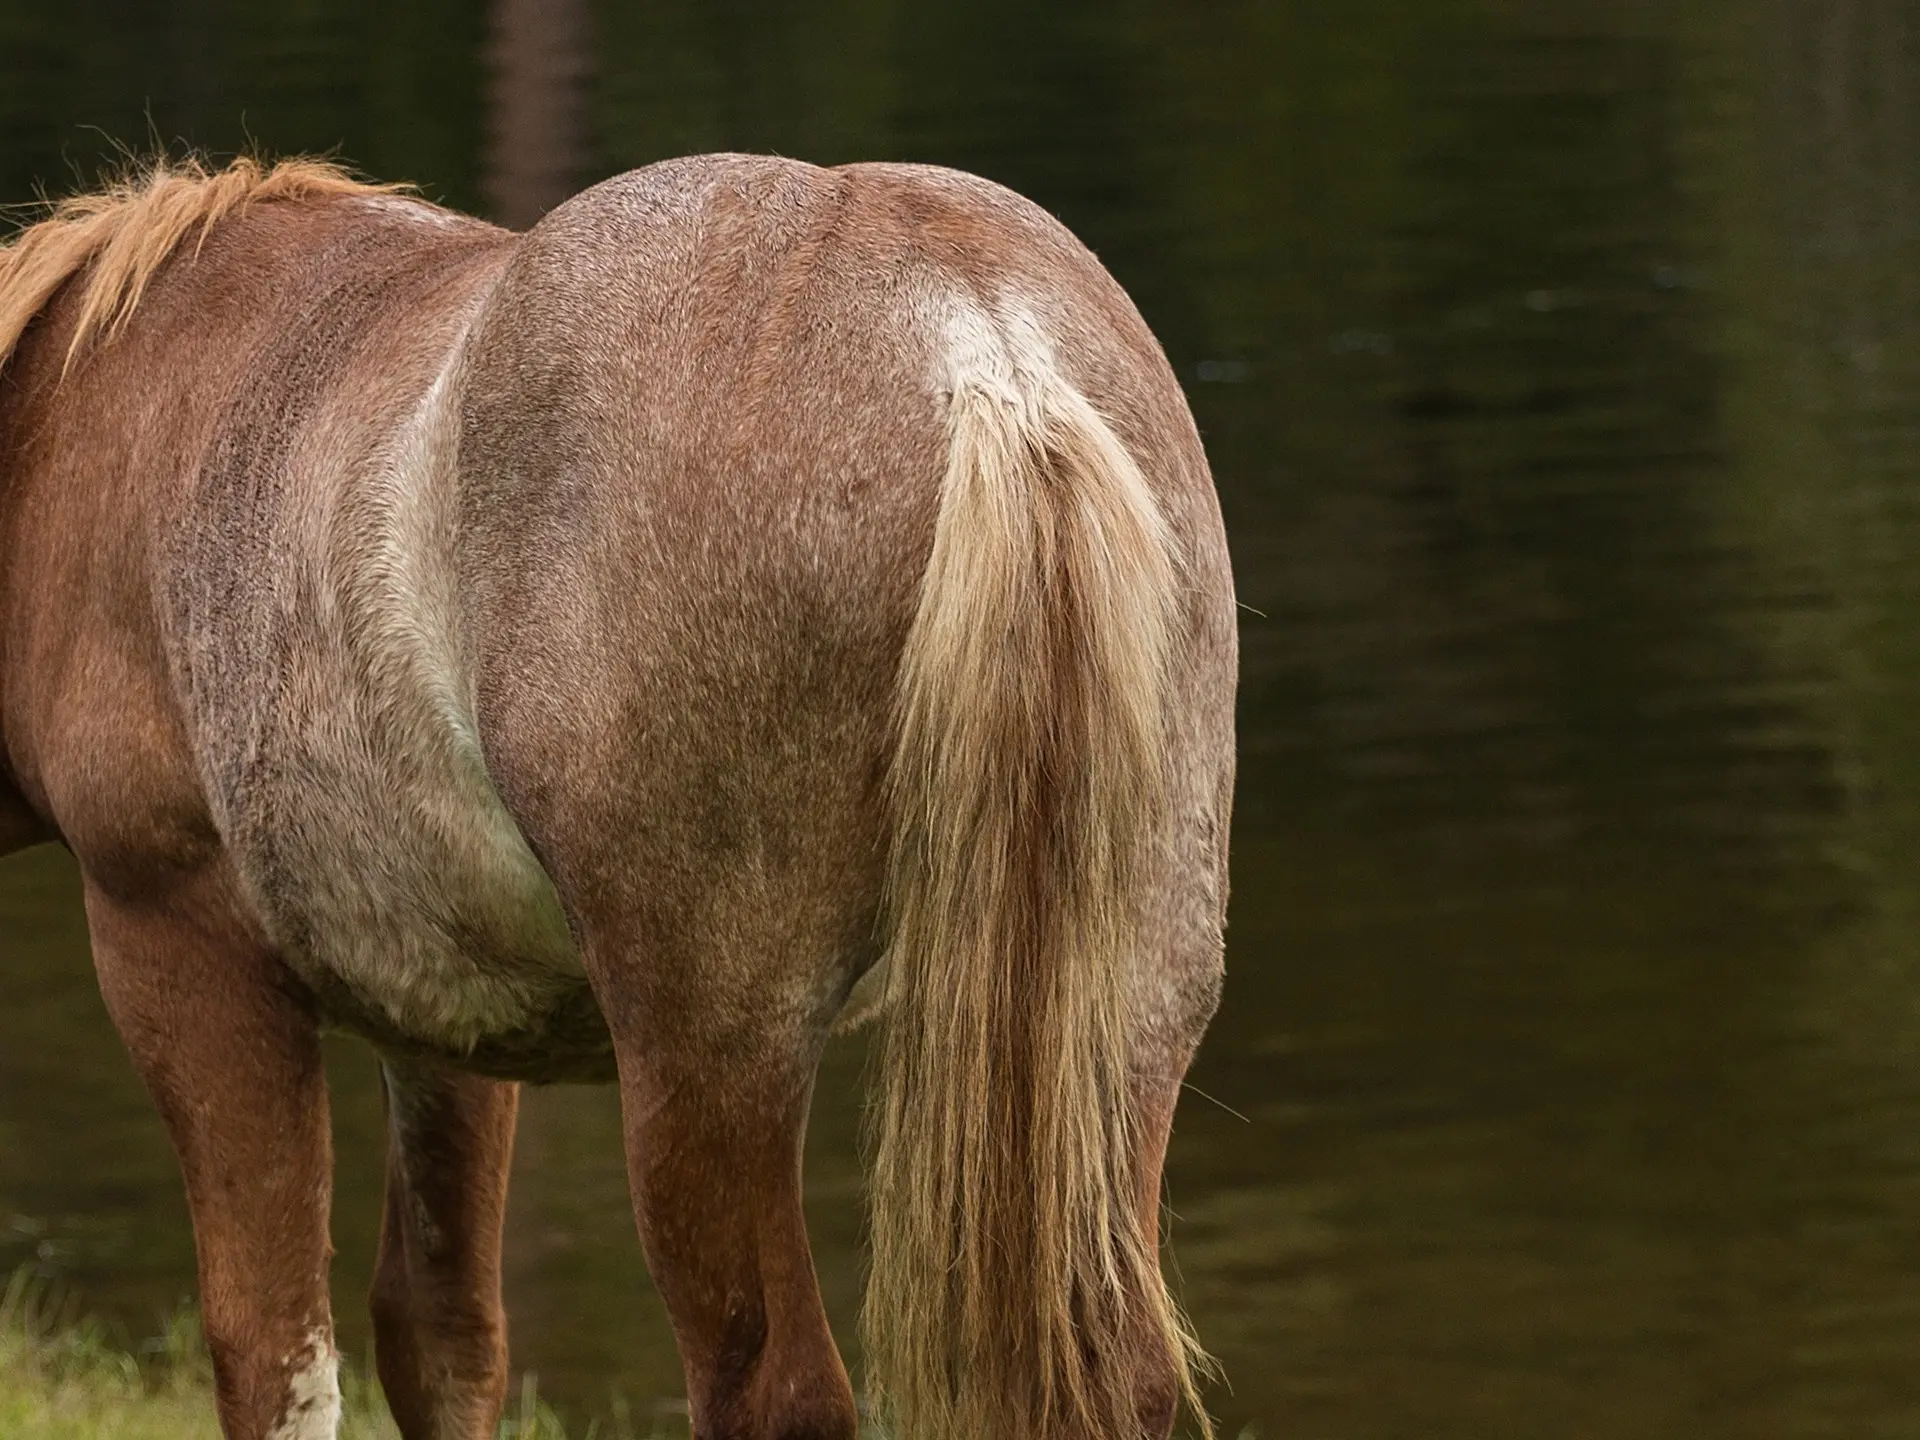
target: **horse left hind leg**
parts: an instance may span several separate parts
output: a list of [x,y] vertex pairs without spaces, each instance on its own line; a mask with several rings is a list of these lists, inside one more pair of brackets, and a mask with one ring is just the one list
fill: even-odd
[[518,1099],[518,1085],[458,1073],[430,1063],[388,1058],[382,1066],[389,1128],[386,1191],[372,1301],[377,1367],[393,1415],[405,1440],[483,1440],[494,1435],[507,1388],[506,1320],[500,1296],[502,1231]]
[[116,898],[89,882],[86,907],[100,988],[120,1034],[168,1129],[184,1176],[196,1242],[203,1323],[214,1366],[219,1415],[227,1440],[333,1440],[339,1419],[339,1395],[327,1285],[331,1153],[327,1096],[316,1025],[272,953],[243,924],[225,885],[204,875],[171,887],[164,900]]

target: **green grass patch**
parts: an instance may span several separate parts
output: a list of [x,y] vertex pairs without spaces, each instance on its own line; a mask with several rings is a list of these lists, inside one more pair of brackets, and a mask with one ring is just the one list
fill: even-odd
[[[194,1310],[184,1306],[149,1340],[130,1346],[114,1339],[102,1323],[81,1313],[73,1295],[22,1270],[13,1276],[0,1299],[0,1436],[25,1440],[221,1440],[215,1412],[211,1366]],[[375,1381],[361,1368],[342,1362],[343,1440],[400,1440]],[[528,1375],[499,1430],[500,1440],[568,1440],[568,1432],[553,1411],[540,1400]],[[579,1440],[622,1440],[623,1425],[610,1432],[590,1426]]]

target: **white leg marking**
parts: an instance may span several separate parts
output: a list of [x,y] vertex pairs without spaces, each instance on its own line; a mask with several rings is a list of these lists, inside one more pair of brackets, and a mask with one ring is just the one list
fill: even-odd
[[341,1415],[341,1400],[338,1382],[338,1358],[327,1332],[311,1331],[306,1349],[287,1359],[289,1398],[281,1417],[268,1436],[268,1440],[335,1440]]

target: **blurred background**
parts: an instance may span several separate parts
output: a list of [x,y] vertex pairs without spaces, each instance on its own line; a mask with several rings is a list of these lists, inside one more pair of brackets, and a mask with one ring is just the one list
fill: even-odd
[[[1183,1294],[1228,1379],[1211,1397],[1228,1437],[1870,1437],[1920,1434],[1920,13],[1896,0],[1210,0],[493,0],[0,0],[0,202],[88,182],[116,144],[323,152],[517,226],[596,178],[680,153],[723,148],[951,163],[1018,187],[1075,227],[1136,297],[1186,385],[1216,470],[1243,598],[1242,749],[1228,989],[1177,1126],[1167,1183]],[[71,864],[51,848],[0,863],[0,1272],[30,1262],[138,1337],[192,1285],[191,1242],[171,1157],[93,991]],[[611,1091],[555,1089],[527,1098],[508,1238],[515,1357],[573,1417],[671,1410],[680,1374],[631,1229]],[[831,1057],[810,1142],[810,1220],[830,1310],[849,1348],[859,1285],[858,1049]],[[336,1046],[338,1310],[344,1348],[363,1351],[381,1126],[370,1055]]]

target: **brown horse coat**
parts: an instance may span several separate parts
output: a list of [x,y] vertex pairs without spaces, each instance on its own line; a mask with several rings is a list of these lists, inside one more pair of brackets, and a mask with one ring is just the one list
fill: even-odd
[[619,1078],[638,1223],[685,1358],[699,1436],[851,1436],[853,1398],[821,1313],[799,1213],[798,1145],[819,1046],[850,1009],[884,1008],[868,1346],[874,1390],[910,1440],[1074,1440],[1167,1432],[1190,1359],[1155,1260],[1160,1162],[1178,1083],[1217,995],[1232,757],[1233,608],[1225,545],[1204,457],[1177,385],[1138,313],[1093,257],[1044,212],[986,181],[934,168],[707,156],[610,179],[518,236],[311,165],[156,173],[31,229],[0,257],[0,848],[56,837],[81,861],[103,994],[174,1135],[192,1203],[224,1424],[230,1436],[328,1437],[337,1411],[326,1288],[326,1121],[314,1034],[324,1024],[360,1032],[386,1054],[392,1147],[375,1310],[381,1377],[407,1436],[490,1435],[506,1380],[497,1257],[515,1079]]

